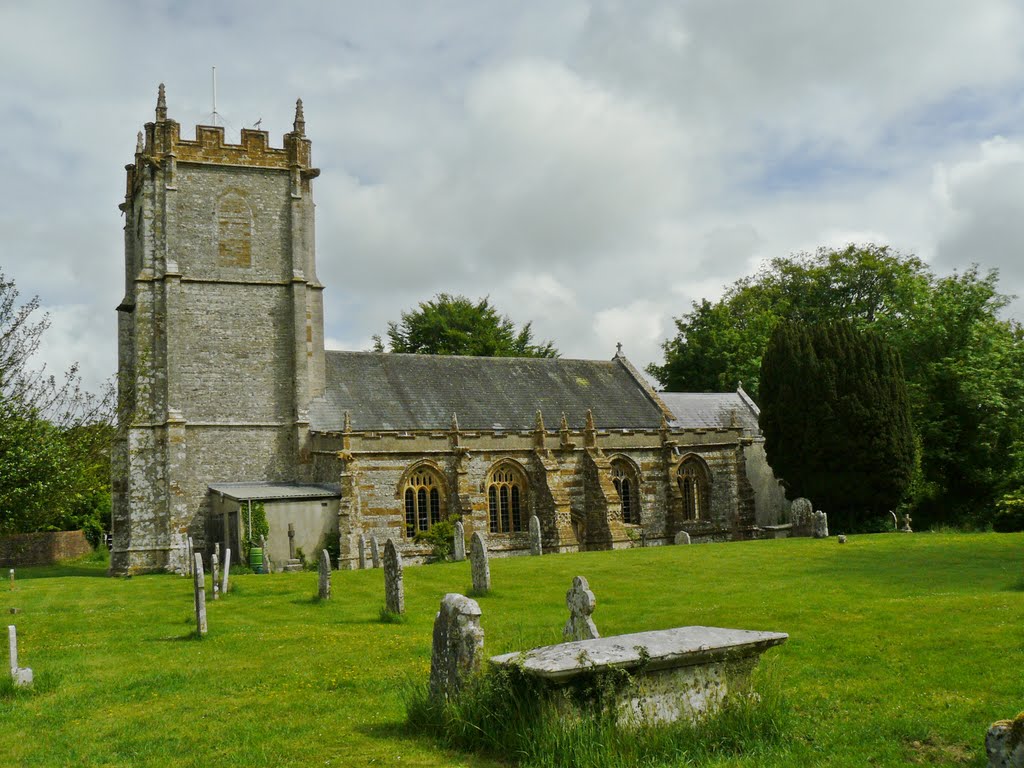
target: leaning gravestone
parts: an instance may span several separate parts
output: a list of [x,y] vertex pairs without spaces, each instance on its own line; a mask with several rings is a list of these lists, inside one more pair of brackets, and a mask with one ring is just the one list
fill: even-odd
[[829,534],[828,529],[827,514],[819,510],[814,514],[814,525],[813,534],[814,538],[828,538]]
[[376,536],[371,536],[370,540],[370,544],[372,567],[376,569],[380,567],[380,558],[378,542]]
[[530,554],[536,556],[542,555],[542,541],[540,521],[538,515],[532,515],[529,522],[530,544]]
[[329,554],[325,548],[321,553],[319,564],[318,595],[319,599],[324,600],[330,599],[331,595],[331,563]]
[[466,557],[465,544],[465,532],[462,520],[455,522],[453,538],[453,560],[459,562],[464,561]]
[[479,532],[474,532],[471,539],[469,560],[471,564],[472,586],[475,593],[485,593],[489,591],[491,586],[490,574],[487,550],[485,542]]
[[563,630],[563,636],[566,641],[574,641],[595,639],[600,637],[591,615],[596,605],[596,599],[593,592],[589,588],[588,580],[582,576],[577,576],[573,579],[572,588],[566,592],[566,603],[570,613],[569,618]]
[[223,570],[223,575],[221,589],[221,593],[225,595],[227,594],[229,587],[229,578],[231,558],[231,549],[227,548],[225,551],[225,558]]
[[195,553],[193,570],[195,607],[197,626],[197,632],[200,637],[204,636],[208,633],[205,591],[205,577],[201,553]]
[[484,634],[480,624],[481,611],[477,602],[460,594],[448,593],[442,600],[434,621],[430,682],[430,693],[433,698],[444,701],[458,694],[467,678],[479,670],[483,650]]
[[216,551],[212,556],[211,561],[212,586],[213,598],[215,601],[219,599],[219,556]]
[[676,535],[674,541],[676,545],[683,544],[691,544],[691,538],[688,532],[684,531],[679,531]]
[[384,546],[385,607],[388,613],[395,614],[404,614],[404,592],[402,559],[392,539],[388,538]]
[[358,541],[358,568],[361,570],[366,568],[366,537],[360,534]]
[[16,629],[15,625],[8,625],[9,643],[10,673],[15,686],[22,687],[30,685],[33,681],[33,673],[31,668],[20,668],[18,660]]

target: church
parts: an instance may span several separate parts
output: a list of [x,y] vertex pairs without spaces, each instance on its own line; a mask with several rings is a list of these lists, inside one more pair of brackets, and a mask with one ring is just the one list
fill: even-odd
[[695,542],[757,538],[765,526],[778,522],[785,498],[764,457],[757,407],[741,389],[728,393],[658,393],[619,350],[608,360],[456,357],[324,350],[323,291],[316,272],[313,184],[317,177],[300,99],[282,147],[272,147],[267,132],[242,128],[239,144],[227,143],[223,127],[197,125],[194,139],[182,138],[160,85],[154,121],[146,124],[127,170],[124,214],[125,294],[118,311],[119,425],[113,456],[113,574],[186,570],[189,537],[198,551],[211,551],[217,542],[238,550],[254,503],[262,505],[269,525],[268,560],[276,569],[299,548],[312,558],[330,541],[336,543],[339,569],[357,567],[359,538],[393,539],[408,562],[423,561],[431,551],[416,535],[457,514],[469,534],[480,531],[494,556],[529,553],[529,519],[538,516],[545,553],[673,544],[683,531]]

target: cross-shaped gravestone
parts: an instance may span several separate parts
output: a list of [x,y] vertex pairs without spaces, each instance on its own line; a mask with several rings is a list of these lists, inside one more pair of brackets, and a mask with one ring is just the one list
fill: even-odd
[[566,592],[566,603],[570,613],[569,618],[563,630],[563,637],[568,641],[587,640],[601,637],[591,617],[596,605],[596,598],[590,589],[586,578],[582,576],[577,576],[573,578],[572,588]]
[[404,591],[402,558],[391,538],[386,541],[384,548],[384,565],[386,612],[393,614],[404,614]]
[[475,593],[482,594],[490,591],[491,583],[488,556],[485,542],[479,532],[474,532],[471,539],[470,554],[472,585]]
[[318,595],[319,599],[324,600],[330,599],[331,595],[331,563],[328,550],[322,550],[319,562]]
[[537,515],[532,515],[529,520],[530,550],[531,555],[539,556],[542,555],[542,541],[540,520]]
[[13,681],[16,686],[29,686],[33,681],[33,671],[29,668],[20,668],[18,660],[16,629],[14,625],[8,625],[9,643],[10,672]]
[[466,559],[465,542],[465,535],[464,526],[461,520],[455,523],[453,537],[453,561],[462,561]]

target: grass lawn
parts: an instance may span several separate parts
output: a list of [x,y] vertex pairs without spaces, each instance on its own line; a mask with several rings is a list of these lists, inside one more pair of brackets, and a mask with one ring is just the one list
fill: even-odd
[[[335,572],[331,602],[316,602],[316,573],[233,576],[233,593],[214,603],[208,589],[209,636],[196,641],[190,579],[170,575],[107,579],[103,564],[85,562],[50,568],[22,569],[2,608],[18,631],[22,666],[33,667],[37,684],[30,694],[0,686],[0,764],[15,766],[341,766],[346,765],[497,766],[500,759],[442,751],[430,738],[407,734],[402,693],[428,677],[432,621],[443,593],[470,589],[468,562],[405,569],[407,620],[399,624],[381,624],[382,571]],[[750,756],[725,756],[713,765],[762,766],[986,765],[983,743],[987,725],[1024,709],[1024,542],[1022,534],[932,534],[852,536],[847,544],[808,539],[682,546],[491,561],[493,592],[479,599],[489,655],[557,642],[565,619],[564,595],[574,575],[585,575],[598,599],[594,620],[603,635],[694,624],[789,632],[790,641],[763,657],[793,711],[788,739]]]

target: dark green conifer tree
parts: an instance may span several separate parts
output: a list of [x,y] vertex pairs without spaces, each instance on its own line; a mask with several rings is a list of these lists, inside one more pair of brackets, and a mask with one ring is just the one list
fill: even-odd
[[898,353],[873,331],[859,331],[849,322],[813,325],[794,322],[778,324],[769,342],[761,366],[761,424],[768,461],[784,484],[789,498],[804,496],[830,515],[830,528],[842,532],[860,529],[898,505],[911,480],[914,466],[914,442],[902,365]]

